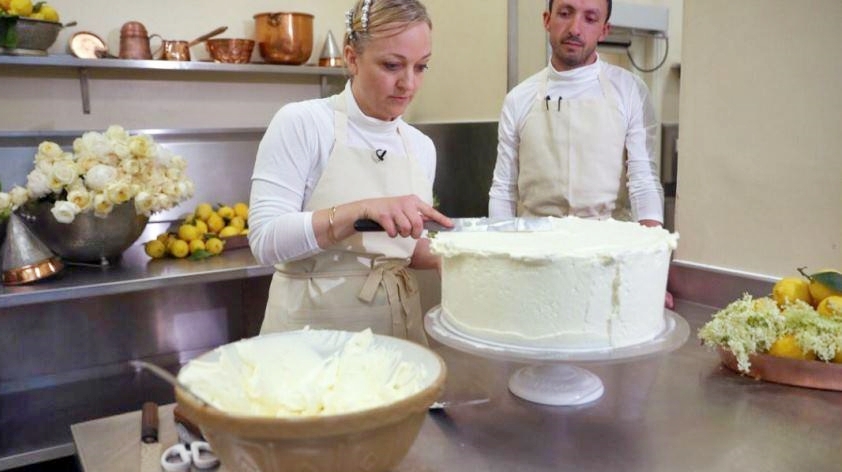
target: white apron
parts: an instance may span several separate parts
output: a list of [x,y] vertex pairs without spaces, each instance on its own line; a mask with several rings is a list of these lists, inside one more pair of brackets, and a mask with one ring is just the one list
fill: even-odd
[[[376,333],[406,338],[426,345],[417,283],[408,266],[417,241],[411,238],[391,238],[384,232],[366,232],[355,234],[309,258],[277,265],[271,285],[261,333],[299,329],[305,327],[357,331],[369,328]],[[405,156],[386,155],[383,159],[378,158],[375,150],[352,148],[347,145],[348,119],[346,108],[346,91],[332,98],[334,113],[335,142],[329,159],[305,209],[311,211],[363,199],[414,194],[428,203],[432,203],[432,185],[411,153],[405,130],[398,129],[404,145]]]
[[599,97],[583,99],[562,99],[547,96],[549,69],[545,69],[541,87],[525,122],[519,148],[519,166],[517,216],[564,216],[571,215],[586,218],[630,220],[632,216],[629,205],[624,148],[626,131],[615,92],[601,71],[598,78],[603,92]]

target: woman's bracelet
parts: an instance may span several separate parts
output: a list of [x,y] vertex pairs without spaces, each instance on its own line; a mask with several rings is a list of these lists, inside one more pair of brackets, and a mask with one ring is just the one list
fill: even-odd
[[334,226],[335,217],[337,209],[337,206],[332,206],[329,210],[328,215],[329,229],[328,229],[330,241],[334,243],[339,242],[335,235]]

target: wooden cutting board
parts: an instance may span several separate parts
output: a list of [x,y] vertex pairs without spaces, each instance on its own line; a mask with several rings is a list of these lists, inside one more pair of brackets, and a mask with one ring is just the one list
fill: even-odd
[[[138,472],[140,468],[141,443],[140,439],[141,411],[136,411],[71,425],[71,431],[76,448],[79,462],[84,472]],[[169,447],[177,443],[178,439],[173,418],[175,403],[159,406],[159,438],[162,453]],[[224,465],[213,469],[206,469],[215,472],[226,472]]]

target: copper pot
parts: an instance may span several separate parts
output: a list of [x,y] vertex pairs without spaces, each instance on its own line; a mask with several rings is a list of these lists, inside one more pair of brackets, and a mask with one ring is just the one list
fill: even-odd
[[299,65],[305,63],[310,57],[313,47],[313,15],[305,13],[289,12],[278,12],[276,13],[261,13],[254,15],[255,23],[255,34],[260,54],[266,62],[271,63]]
[[146,29],[142,23],[135,21],[126,22],[121,28],[120,35],[120,47],[119,58],[124,59],[152,59],[152,55],[149,43],[149,37]]

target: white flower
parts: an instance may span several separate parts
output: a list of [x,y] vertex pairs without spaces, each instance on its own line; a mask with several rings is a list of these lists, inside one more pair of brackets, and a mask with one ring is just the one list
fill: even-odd
[[138,160],[131,158],[124,158],[120,163],[120,167],[124,174],[132,175],[136,174],[140,172],[140,164]]
[[78,174],[85,174],[92,168],[98,164],[100,164],[100,161],[98,157],[88,151],[84,151],[78,154],[77,154],[75,162],[78,169]]
[[79,189],[69,191],[67,195],[66,200],[74,204],[79,208],[81,212],[88,210],[90,207],[92,198],[90,193],[84,187]]
[[104,193],[97,193],[94,197],[93,203],[95,216],[103,218],[109,215],[113,209],[113,204]]
[[147,216],[152,213],[152,209],[155,203],[155,198],[148,192],[144,191],[140,191],[135,195],[134,200],[136,212],[138,214],[142,214]]
[[57,201],[51,210],[51,212],[58,222],[67,224],[72,222],[77,214],[81,211],[75,204],[67,201]]
[[38,145],[38,150],[36,156],[36,160],[41,159],[55,160],[62,156],[64,152],[59,145],[53,142],[49,141],[45,141]]
[[27,187],[30,195],[36,199],[45,196],[51,192],[50,185],[50,178],[40,170],[36,169],[27,174]]
[[29,200],[29,191],[24,187],[16,186],[10,191],[10,195],[12,202],[14,210],[25,203]]
[[12,201],[11,197],[8,193],[4,192],[0,192],[0,215],[4,214],[6,211],[10,211],[12,207]]
[[106,185],[105,192],[109,200],[115,205],[123,203],[127,201],[132,197],[131,188],[124,180],[119,180]]
[[65,160],[60,160],[54,164],[51,170],[51,187],[54,191],[58,191],[63,187],[73,184],[78,177],[77,168],[73,161]]
[[150,137],[146,135],[137,135],[131,137],[129,140],[129,148],[134,156],[141,158],[146,158],[153,157],[156,153],[156,145]]
[[129,135],[122,126],[116,125],[112,125],[106,130],[105,135],[110,141],[119,143],[128,141],[130,136]]
[[[109,141],[105,136],[97,132],[85,132],[81,138],[77,138],[74,142],[74,151],[78,154],[82,150],[86,150],[98,156],[106,156],[112,153],[111,143]],[[77,150],[77,144],[79,147]]]
[[117,178],[118,173],[116,168],[102,164],[98,164],[89,170],[84,176],[86,184],[90,189],[97,191],[103,191],[110,182]]

